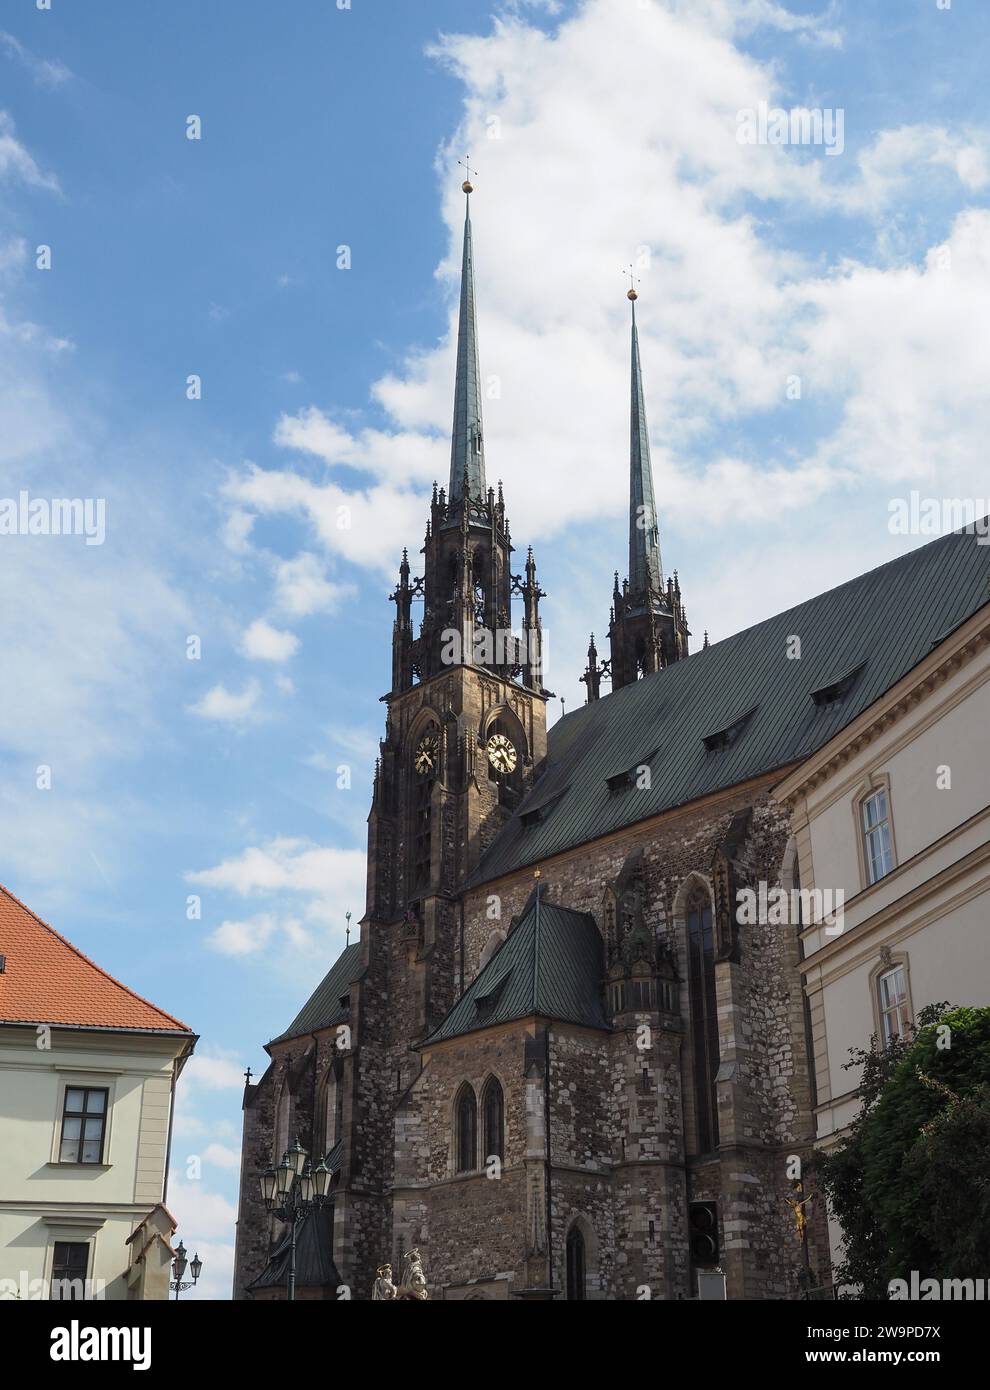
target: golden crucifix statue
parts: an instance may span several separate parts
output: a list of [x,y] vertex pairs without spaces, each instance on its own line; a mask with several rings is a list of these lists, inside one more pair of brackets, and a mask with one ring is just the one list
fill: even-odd
[[795,1179],[793,1183],[794,1196],[784,1196],[784,1201],[789,1205],[794,1213],[797,1239],[802,1242],[806,1239],[807,1221],[805,1207],[813,1199],[813,1193],[803,1196],[803,1183],[801,1179]]

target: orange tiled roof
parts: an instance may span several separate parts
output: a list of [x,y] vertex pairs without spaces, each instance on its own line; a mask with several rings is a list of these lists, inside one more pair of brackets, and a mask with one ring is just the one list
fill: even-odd
[[45,923],[0,884],[0,955],[6,956],[5,967],[0,976],[0,1023],[47,1023],[113,1029],[133,1029],[191,1033],[190,1029],[113,978]]

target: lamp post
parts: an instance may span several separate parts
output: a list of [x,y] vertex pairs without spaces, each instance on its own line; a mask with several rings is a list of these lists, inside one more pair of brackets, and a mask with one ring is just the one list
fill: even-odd
[[[175,1291],[176,1301],[181,1291],[194,1287],[200,1277],[202,1262],[197,1253],[191,1262],[187,1262],[187,1252],[181,1240],[175,1251],[172,1268],[174,1277],[170,1284],[170,1289]],[[191,1281],[184,1281],[187,1264],[192,1277]]]
[[290,1148],[284,1153],[281,1163],[262,1174],[260,1181],[263,1200],[267,1211],[289,1225],[291,1233],[287,1294],[288,1301],[295,1301],[297,1230],[303,1219],[321,1208],[330,1200],[334,1176],[324,1157],[314,1168],[306,1152],[301,1146],[297,1137]]

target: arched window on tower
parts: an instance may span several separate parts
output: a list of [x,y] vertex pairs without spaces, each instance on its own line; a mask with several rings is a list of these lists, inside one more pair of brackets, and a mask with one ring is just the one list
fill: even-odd
[[718,1146],[718,1127],[715,1080],[720,1063],[711,900],[706,890],[699,886],[692,890],[686,905],[689,967],[689,987],[694,1065],[694,1086],[699,1152],[710,1153]]
[[496,1078],[491,1077],[485,1086],[482,1103],[484,1148],[483,1159],[486,1164],[492,1157],[504,1160],[504,1099],[502,1087]]
[[455,1108],[455,1166],[458,1173],[474,1171],[477,1167],[477,1105],[474,1091],[469,1084],[465,1083],[458,1096]]
[[276,1107],[276,1116],[273,1139],[273,1165],[277,1167],[289,1145],[289,1120],[290,1098],[288,1084],[284,1082]]
[[586,1262],[584,1237],[578,1225],[574,1223],[568,1232],[566,1240],[566,1278],[567,1300],[584,1300],[586,1296]]

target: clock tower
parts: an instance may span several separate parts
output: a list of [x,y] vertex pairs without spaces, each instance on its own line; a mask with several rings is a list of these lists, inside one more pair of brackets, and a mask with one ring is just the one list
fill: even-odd
[[543,686],[539,584],[532,549],[514,574],[513,549],[502,491],[486,484],[470,203],[473,188],[469,179],[462,184],[466,197],[450,471],[447,488],[434,487],[420,564],[413,565],[404,551],[395,588],[391,688],[382,698],[388,709],[369,820],[367,931],[372,954],[387,964],[390,1024],[388,1045],[398,1082],[416,1060],[409,1048],[441,1019],[463,990],[457,896],[486,848],[541,769],[546,752],[546,703],[550,693]]

